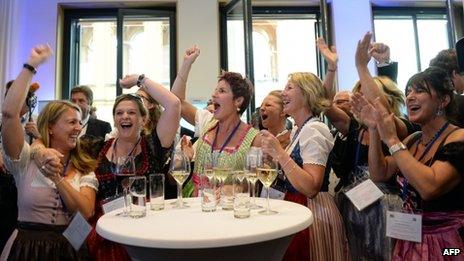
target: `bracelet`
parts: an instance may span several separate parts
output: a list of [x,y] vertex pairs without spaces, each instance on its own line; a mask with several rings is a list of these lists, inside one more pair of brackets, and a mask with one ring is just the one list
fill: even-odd
[[292,173],[295,168],[296,168],[297,164],[294,164],[290,171],[289,170],[288,174]]
[[140,74],[137,81],[136,85],[140,88],[142,88],[144,82],[146,77],[145,76],[144,74]]
[[185,84],[186,82],[186,80],[179,74],[177,74],[177,78],[178,76]]
[[25,63],[23,64],[23,68],[24,68],[28,70],[32,73],[35,74],[37,73],[37,69],[31,65],[27,63]]
[[282,166],[282,168],[286,168],[284,167],[291,161],[291,157],[289,157],[289,158]]

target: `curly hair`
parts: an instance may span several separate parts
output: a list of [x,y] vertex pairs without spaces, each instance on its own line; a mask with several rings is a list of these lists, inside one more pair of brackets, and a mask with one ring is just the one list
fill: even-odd
[[250,102],[251,98],[253,94],[253,85],[250,80],[238,73],[234,72],[229,72],[223,71],[218,78],[218,82],[221,81],[225,81],[230,87],[233,94],[233,98],[235,99],[243,97],[243,101],[239,109],[238,113],[241,115],[247,108]]

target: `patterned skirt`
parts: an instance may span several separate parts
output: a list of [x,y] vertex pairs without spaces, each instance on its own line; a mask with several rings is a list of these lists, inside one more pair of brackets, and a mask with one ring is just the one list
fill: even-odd
[[313,260],[317,261],[321,260],[350,260],[349,251],[342,220],[333,198],[328,192],[320,192],[316,197],[309,199],[301,193],[286,193],[285,200],[305,205],[313,212],[314,220],[310,227],[296,234],[285,254],[284,260]]
[[464,255],[461,251],[461,254],[457,256],[443,256],[442,252],[444,248],[459,248],[462,252],[464,249],[464,211],[456,211],[454,212],[424,212],[422,219],[422,243],[417,243],[408,241],[398,240],[395,246],[392,260],[438,260],[464,260]]

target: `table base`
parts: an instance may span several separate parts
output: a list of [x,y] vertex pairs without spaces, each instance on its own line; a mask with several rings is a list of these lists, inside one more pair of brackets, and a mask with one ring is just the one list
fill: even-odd
[[214,248],[192,249],[172,249],[150,248],[132,246],[128,245],[124,245],[128,253],[133,260],[190,260],[188,261],[197,260],[205,261],[210,260],[232,261],[243,260],[282,260],[286,250],[289,246],[290,242],[294,235],[290,235],[285,237],[263,242],[244,245]]

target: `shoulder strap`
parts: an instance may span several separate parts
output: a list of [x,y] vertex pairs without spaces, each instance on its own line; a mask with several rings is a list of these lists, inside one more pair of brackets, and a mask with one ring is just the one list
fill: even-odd
[[412,134],[410,139],[408,140],[407,144],[405,144],[408,149],[420,139],[422,135],[422,131],[418,131]]

